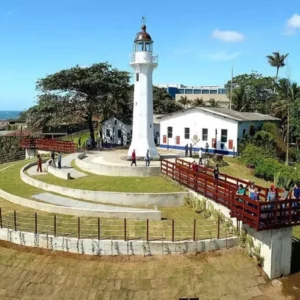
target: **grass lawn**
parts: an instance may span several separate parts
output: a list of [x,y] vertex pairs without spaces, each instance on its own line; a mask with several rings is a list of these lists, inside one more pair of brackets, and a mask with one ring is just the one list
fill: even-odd
[[171,181],[167,180],[161,176],[143,177],[105,176],[92,174],[84,171],[75,166],[74,161],[70,164],[76,169],[81,172],[87,174],[87,176],[79,178],[68,180],[63,180],[54,176],[51,174],[40,176],[34,176],[36,179],[47,183],[65,187],[87,190],[101,191],[120,192],[150,193],[163,193],[182,192],[182,189],[176,185],[173,185]]
[[[150,221],[150,239],[171,239],[172,229],[171,225],[174,218],[175,222],[175,236],[176,240],[187,239],[191,239],[193,235],[193,223],[196,218],[196,239],[205,239],[217,236],[217,226],[216,221],[209,219],[192,211],[189,207],[159,207],[162,213],[163,221]],[[38,212],[38,232],[53,234],[54,214],[39,211],[17,205],[0,198],[0,206],[2,209],[2,218],[3,226],[13,228],[14,226],[13,211],[17,210],[17,219],[18,229],[26,231],[34,231],[34,213]],[[0,172],[0,188],[10,193],[24,197],[29,198],[33,195],[44,191],[26,184],[20,179],[19,172],[22,167],[27,163],[23,161],[16,164],[11,164],[11,167]],[[101,238],[109,238],[120,239],[124,238],[124,221],[120,219],[101,219]],[[77,217],[68,215],[57,215],[57,235],[77,236]],[[127,234],[129,239],[145,239],[146,235],[146,222],[142,221],[128,220],[127,227]],[[81,238],[97,238],[98,232],[98,218],[81,218]],[[171,183],[158,176],[162,189],[163,185],[161,181],[172,186]],[[221,236],[225,237],[226,233],[221,225]],[[117,186],[116,182],[109,181]],[[40,179],[45,176],[39,176]]]
[[270,185],[274,182],[270,182],[263,179],[258,178],[253,175],[254,174],[254,170],[249,168],[246,168],[245,164],[240,160],[237,158],[228,157],[224,157],[224,160],[230,165],[222,167],[221,166],[220,171],[221,173],[225,173],[234,177],[235,177],[246,180],[253,181],[258,185],[265,187],[270,187]]

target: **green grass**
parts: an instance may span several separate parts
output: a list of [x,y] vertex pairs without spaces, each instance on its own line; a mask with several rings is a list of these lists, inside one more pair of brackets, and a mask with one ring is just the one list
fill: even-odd
[[263,187],[269,187],[273,183],[254,176],[254,170],[246,167],[244,163],[239,159],[237,158],[225,157],[224,160],[230,165],[222,167],[221,166],[220,171],[221,173],[225,173],[231,176],[246,180],[252,181],[259,185]]
[[[182,190],[181,188],[161,176],[145,177],[104,176],[91,174],[91,173],[84,172],[87,176],[75,179],[67,180],[63,180],[54,176],[51,174],[40,176],[33,176],[37,179],[46,183],[52,184],[64,187],[88,190],[100,191],[121,192],[144,193],[164,193],[181,192]],[[76,167],[76,169],[83,173],[83,171]]]
[[[149,231],[150,239],[165,239],[170,240],[172,233],[172,219],[175,219],[175,240],[191,239],[193,235],[193,229],[194,219],[196,219],[196,239],[216,238],[217,234],[217,222],[211,219],[207,219],[202,215],[196,213],[188,207],[161,207],[157,208],[162,212],[163,221],[150,221]],[[17,205],[0,198],[0,206],[2,209],[2,221],[3,227],[14,228],[14,219],[13,211],[17,210],[17,229],[25,231],[34,231],[34,213],[37,212],[38,216],[38,233],[44,233],[53,234],[54,214],[36,210]],[[12,166],[0,172],[0,189],[19,196],[29,198],[34,195],[45,191],[26,184],[20,179],[20,170],[28,161],[15,164],[11,163],[6,166]],[[124,221],[121,219],[101,219],[101,239],[105,238],[120,239],[124,238]],[[78,228],[77,226],[78,218],[74,216],[58,214],[57,217],[57,235],[71,236],[75,238],[78,234]],[[130,239],[146,239],[146,221],[127,220],[127,237]],[[98,234],[98,218],[85,217],[87,218],[81,218],[81,238],[97,238]],[[222,225],[220,237],[226,237],[227,235]],[[165,183],[160,185],[172,184],[161,177],[157,177]],[[112,181],[112,177],[110,183],[117,186],[118,182]],[[120,181],[125,180],[123,176]],[[150,183],[156,184],[154,180]],[[45,176],[39,176],[40,179]],[[166,191],[165,187],[162,191]]]
[[68,135],[62,138],[62,140],[67,141],[71,141],[77,144],[80,137],[81,139],[81,145],[85,145],[85,143],[90,136],[90,134],[89,130],[87,130],[83,132],[80,132],[77,134]]

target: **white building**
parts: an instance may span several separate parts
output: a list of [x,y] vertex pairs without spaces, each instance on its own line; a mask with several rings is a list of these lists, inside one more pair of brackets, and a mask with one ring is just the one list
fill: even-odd
[[238,142],[245,134],[249,134],[250,129],[257,130],[261,128],[264,122],[268,121],[279,121],[279,119],[270,116],[257,113],[251,113],[239,112],[223,108],[199,107],[195,107],[169,114],[160,117],[160,148],[184,150],[186,144],[193,144],[193,150],[197,151],[202,148],[210,153],[217,153],[227,155],[237,155],[238,151]]
[[149,150],[151,157],[155,158],[159,157],[154,140],[153,109],[153,102],[152,75],[153,71],[157,66],[157,57],[152,53],[153,49],[153,42],[151,36],[146,31],[146,27],[144,23],[141,32],[137,33],[134,43],[134,50],[130,64],[134,70],[135,76],[134,90],[133,111],[133,123],[131,144],[127,155],[130,157],[134,149],[137,157],[144,157],[147,150]]
[[[102,134],[103,142],[106,143],[116,145],[129,145],[131,141],[132,135],[132,126],[131,122],[126,122],[114,117],[112,117],[102,122]],[[159,118],[163,115],[153,115],[153,138],[156,143],[154,144],[159,144],[160,128],[160,120]]]

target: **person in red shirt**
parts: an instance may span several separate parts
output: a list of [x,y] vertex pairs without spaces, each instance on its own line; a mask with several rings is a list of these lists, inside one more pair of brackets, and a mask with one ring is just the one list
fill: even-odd
[[136,163],[136,154],[134,149],[131,156],[132,164],[131,162],[131,167],[134,163],[135,166],[137,166]]
[[197,165],[195,160],[194,160],[192,165],[192,169],[195,173],[197,170]]
[[42,172],[42,160],[40,154],[38,154],[37,157],[37,172]]

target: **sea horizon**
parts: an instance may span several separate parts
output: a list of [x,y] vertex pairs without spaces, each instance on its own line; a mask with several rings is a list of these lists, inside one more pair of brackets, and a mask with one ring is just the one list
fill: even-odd
[[0,110],[0,120],[3,121],[12,119],[16,119],[21,113],[23,111],[5,110]]

